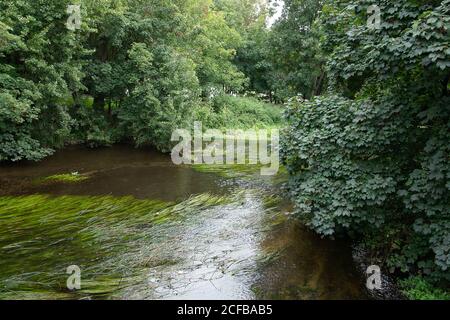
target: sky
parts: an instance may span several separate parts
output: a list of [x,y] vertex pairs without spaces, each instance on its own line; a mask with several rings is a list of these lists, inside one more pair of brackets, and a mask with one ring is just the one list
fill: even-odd
[[284,1],[282,0],[276,0],[275,2],[279,3],[278,4],[278,6],[273,8],[276,8],[276,12],[275,15],[270,18],[269,19],[268,23],[268,27],[270,27],[281,17],[283,8],[284,6]]

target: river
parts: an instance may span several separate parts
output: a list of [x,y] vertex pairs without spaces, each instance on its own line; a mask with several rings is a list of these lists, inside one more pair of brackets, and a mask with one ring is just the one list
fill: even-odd
[[[0,299],[362,299],[366,297],[363,282],[353,262],[349,244],[344,241],[324,240],[306,229],[291,213],[291,205],[283,196],[280,185],[283,177],[265,178],[259,177],[258,172],[242,172],[221,168],[210,170],[173,165],[169,156],[147,149],[137,149],[121,145],[108,148],[92,150],[80,147],[68,148],[38,163],[9,164],[0,166]],[[69,277],[66,268],[74,265],[80,268],[81,290],[68,290],[66,283]],[[48,182],[45,178],[60,174],[87,177],[77,182],[60,181]]]

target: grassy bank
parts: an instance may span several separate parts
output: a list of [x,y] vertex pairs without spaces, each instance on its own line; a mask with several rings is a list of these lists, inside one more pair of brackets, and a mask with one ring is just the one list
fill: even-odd
[[221,95],[216,97],[207,103],[203,104],[196,112],[194,117],[198,121],[202,121],[205,128],[222,129],[257,129],[277,127],[281,126],[283,121],[282,116],[282,106],[266,103],[255,98],[225,95]]

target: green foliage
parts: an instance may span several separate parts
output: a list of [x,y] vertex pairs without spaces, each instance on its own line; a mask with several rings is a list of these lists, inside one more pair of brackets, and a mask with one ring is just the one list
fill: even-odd
[[260,15],[245,20],[253,22],[245,24],[245,29],[246,40],[243,45],[238,51],[236,58],[236,64],[249,77],[249,89],[267,95],[270,101],[284,101],[293,96],[300,94],[307,98],[320,94],[325,86],[326,77],[324,65],[324,60],[320,46],[321,30],[315,27],[315,21],[320,11],[323,0],[285,0],[282,17],[269,29],[265,26],[269,13],[268,5],[260,4]]
[[[37,160],[49,155],[54,144],[60,145],[62,140],[67,136],[69,122],[65,111],[58,103],[59,99],[68,94],[71,85],[79,86],[79,80],[74,76],[79,74],[79,63],[73,59],[73,52],[84,52],[79,48],[77,35],[64,28],[65,12],[69,1],[47,1],[43,7],[43,1],[0,1],[0,34],[0,114],[0,161],[7,160],[17,161],[22,159]],[[40,130],[38,120],[51,125],[45,130]]]
[[[188,28],[187,43],[190,56],[196,65],[196,72],[203,90],[203,94],[207,95],[212,88],[216,89],[220,89],[227,92],[232,91],[238,91],[242,90],[246,80],[245,76],[232,62],[236,54],[237,47],[240,47],[243,40],[241,34],[231,22],[227,23],[225,16],[230,13],[239,13],[239,7],[229,8],[224,8],[220,6],[215,10],[214,2],[207,0],[194,0],[195,6],[188,11],[187,20],[189,24]],[[204,13],[208,10],[208,14]],[[253,2],[256,0],[249,0]]]
[[267,41],[270,31],[266,27],[266,21],[269,15],[268,4],[266,1],[258,0],[215,0],[214,3],[219,10],[224,12],[224,17],[228,24],[236,29],[239,33],[241,37],[241,42],[236,46],[237,50],[234,63],[239,69],[249,79],[244,84],[246,89],[252,90],[262,93],[270,93],[270,88],[267,80],[270,76],[271,66],[268,55],[271,49]]
[[400,281],[400,286],[401,284],[403,294],[407,297],[412,300],[450,300],[450,293],[436,288],[424,279],[420,277],[412,277],[405,280]]
[[109,146],[120,139],[121,134],[119,129],[111,128],[113,124],[111,119],[108,118],[105,114],[100,111],[81,106],[72,109],[72,118],[74,122],[72,126],[71,136],[69,141],[73,143],[83,143],[92,148],[105,146]]
[[272,72],[272,63],[269,59],[269,54],[271,50],[269,41],[270,31],[261,22],[248,28],[248,33],[247,38],[242,47],[239,48],[235,61],[236,65],[249,77],[248,89],[256,92],[269,94],[270,99],[272,89],[270,81]]
[[195,112],[194,119],[197,121],[202,121],[204,128],[231,129],[243,129],[260,128],[277,127],[281,125],[282,121],[282,109],[278,106],[262,102],[254,98],[248,97],[242,97],[226,95],[221,95],[214,98],[210,104],[204,104]]
[[285,0],[283,15],[281,19],[274,25],[269,40],[270,49],[269,54],[269,61],[271,62],[273,71],[268,80],[277,97],[284,101],[293,96],[300,94],[308,98],[320,94],[324,86],[325,77],[324,62],[321,51],[320,44],[320,39],[322,35],[320,28],[316,28],[314,24],[322,6],[323,0]]
[[320,27],[323,31],[322,47],[328,56],[327,69],[331,87],[329,94],[309,101],[291,100],[286,114],[289,125],[283,145],[283,157],[291,177],[291,189],[299,215],[315,230],[326,237],[345,232],[360,238],[385,261],[390,269],[412,274],[419,273],[432,280],[448,281],[450,264],[450,161],[450,118],[448,85],[450,68],[449,35],[449,1],[427,1],[419,3],[408,1],[379,1],[383,17],[380,30],[367,28],[366,10],[371,1],[327,1],[320,19]]
[[153,144],[161,150],[167,151],[173,130],[186,127],[191,124],[192,113],[199,101],[199,86],[192,61],[186,58],[164,46],[157,47],[152,54],[144,44],[135,44],[129,53],[130,58],[136,69],[134,81],[135,85],[126,99],[122,107],[118,112],[118,116],[128,135],[134,139],[137,146],[148,144]]

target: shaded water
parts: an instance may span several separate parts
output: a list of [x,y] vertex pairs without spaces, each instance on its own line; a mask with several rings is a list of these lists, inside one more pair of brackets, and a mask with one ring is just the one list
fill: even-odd
[[[81,298],[150,299],[350,299],[365,298],[363,284],[356,271],[347,244],[334,241],[323,240],[303,228],[300,223],[290,216],[290,205],[281,198],[273,181],[258,178],[258,173],[226,179],[221,174],[199,172],[189,167],[177,167],[172,164],[169,157],[150,150],[136,150],[127,146],[116,146],[108,149],[94,150],[75,148],[62,151],[40,163],[0,166],[0,298],[77,299]],[[71,292],[65,288],[67,265],[79,265],[82,271],[81,291]],[[88,175],[89,179],[75,183],[58,182],[41,184],[36,182],[40,178],[73,172]],[[41,194],[47,197],[29,198],[33,194]]]

